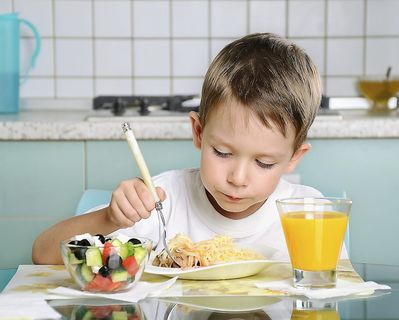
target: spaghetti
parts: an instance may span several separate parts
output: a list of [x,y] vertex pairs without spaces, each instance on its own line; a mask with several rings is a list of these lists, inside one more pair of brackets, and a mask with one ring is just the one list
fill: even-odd
[[[265,259],[262,255],[250,250],[237,248],[230,236],[218,235],[211,239],[198,242],[194,242],[184,234],[178,234],[169,241],[168,245],[172,254],[182,269],[186,269],[194,267],[198,267],[209,266],[229,262],[245,260]],[[156,257],[153,262],[153,265],[163,267],[180,267],[175,264],[163,249]]]

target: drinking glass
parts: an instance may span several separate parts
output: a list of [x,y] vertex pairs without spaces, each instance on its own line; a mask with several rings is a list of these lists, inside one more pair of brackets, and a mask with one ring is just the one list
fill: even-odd
[[337,275],[336,269],[342,246],[352,203],[349,199],[326,197],[320,198],[289,198],[277,200],[276,202],[280,217],[293,270],[294,287],[317,288],[326,288],[335,287]]

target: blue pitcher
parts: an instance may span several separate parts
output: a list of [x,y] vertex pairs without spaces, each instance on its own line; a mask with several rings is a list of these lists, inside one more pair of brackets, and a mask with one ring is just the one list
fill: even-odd
[[[0,14],[0,113],[17,113],[19,110],[19,90],[20,84],[26,80],[31,69],[35,64],[38,55],[40,51],[40,37],[37,30],[29,21],[19,18],[17,13]],[[20,44],[20,24],[23,24],[29,27],[33,33],[36,43],[34,52],[33,52],[29,66],[22,80],[20,82]]]

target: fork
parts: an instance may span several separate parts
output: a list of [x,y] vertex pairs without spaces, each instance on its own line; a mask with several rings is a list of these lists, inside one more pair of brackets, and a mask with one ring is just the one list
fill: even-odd
[[155,202],[155,208],[160,218],[163,227],[163,231],[161,235],[162,241],[166,252],[173,262],[180,267],[180,264],[176,260],[172,254],[167,244],[166,237],[166,222],[162,210],[163,208],[162,203],[159,198],[152,180],[147,166],[136,139],[132,130],[128,122],[123,122],[122,127],[124,134],[133,154],[145,184],[146,184],[150,191]]

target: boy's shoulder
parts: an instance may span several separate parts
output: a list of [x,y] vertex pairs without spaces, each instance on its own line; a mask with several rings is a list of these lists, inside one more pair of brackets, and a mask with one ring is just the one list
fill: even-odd
[[318,190],[312,187],[300,184],[292,183],[282,178],[276,188],[273,194],[276,198],[280,198],[301,197],[305,196],[314,197],[318,197],[323,196],[321,192]]
[[155,183],[169,183],[167,182],[176,183],[180,183],[178,182],[185,183],[190,182],[190,183],[194,182],[198,180],[200,176],[198,168],[191,168],[187,169],[181,169],[169,170],[161,173],[153,177]]

